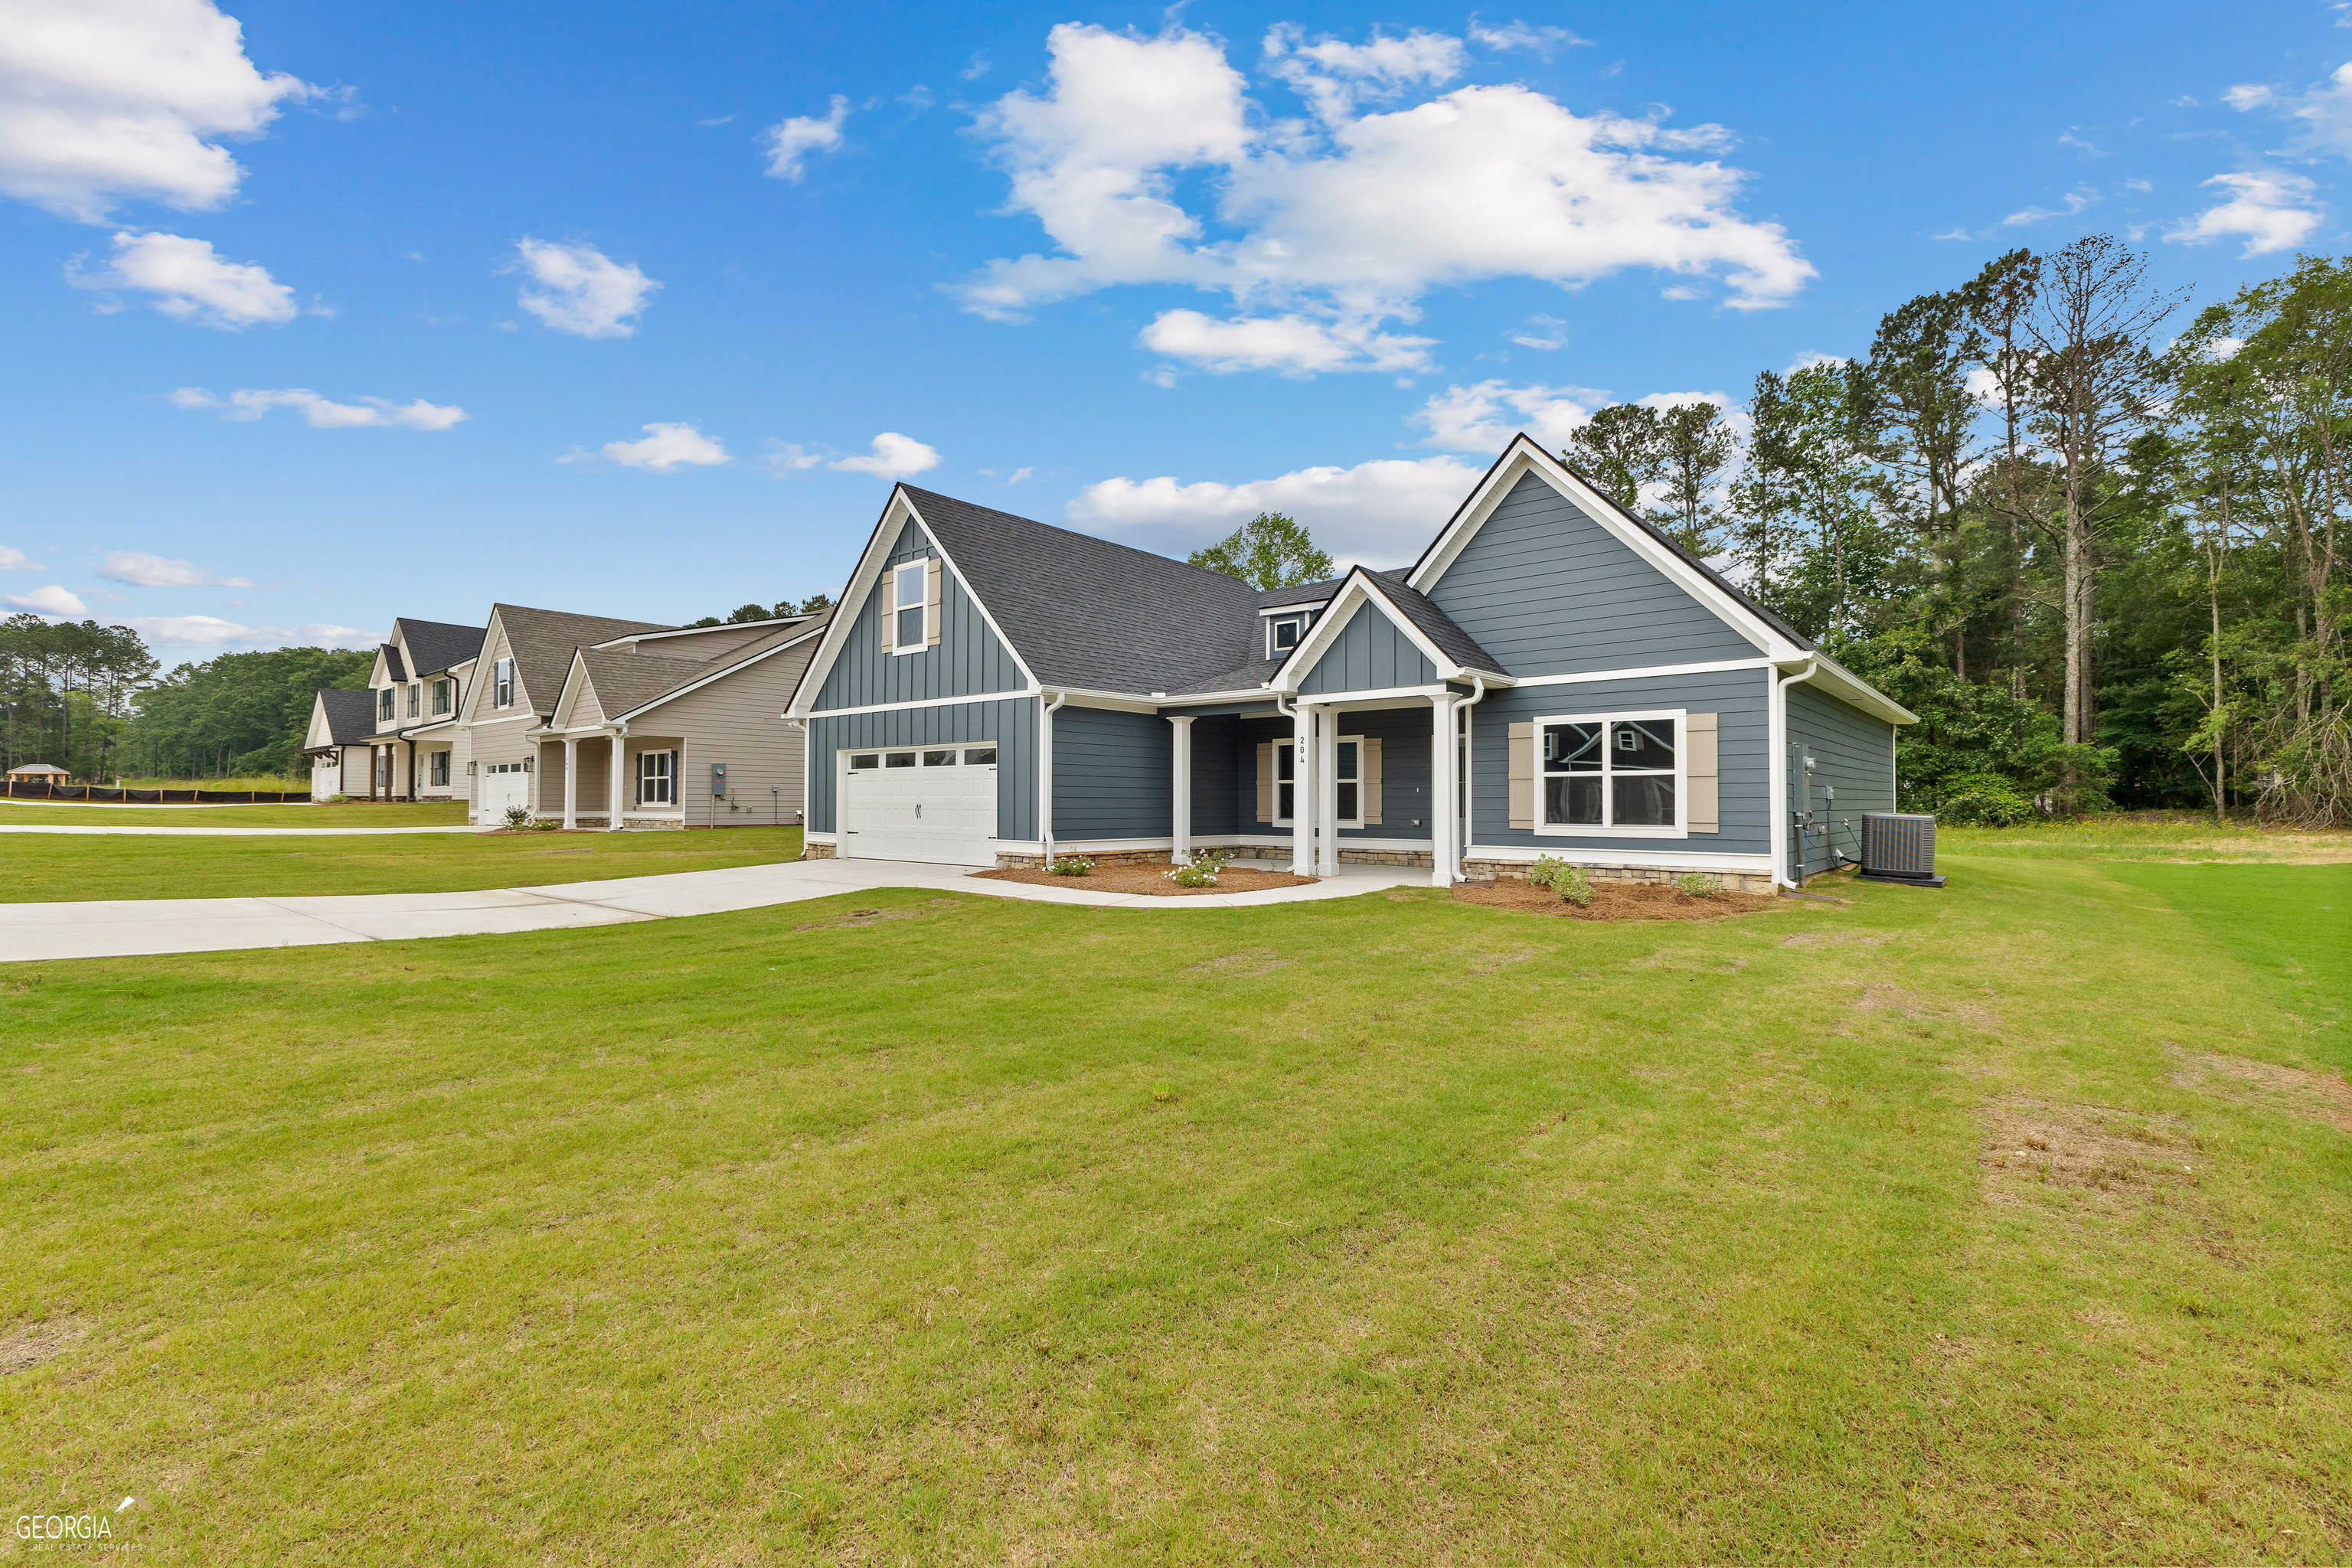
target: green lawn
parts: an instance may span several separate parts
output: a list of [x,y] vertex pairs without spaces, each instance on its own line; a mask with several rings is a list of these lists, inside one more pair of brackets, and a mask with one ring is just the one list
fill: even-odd
[[272,826],[294,828],[465,826],[467,808],[463,803],[375,804],[362,802],[313,805],[309,804],[203,806],[151,806],[0,801],[0,825],[122,825],[150,826]]
[[[1957,859],[1945,892],[1825,882],[1851,904],[1801,903],[1721,923],[1601,925],[1508,915],[1419,890],[1244,911],[1090,910],[908,891],[599,931],[0,969],[0,1168],[11,1203],[0,1317],[0,1416],[23,1509],[141,1500],[126,1523],[156,1562],[703,1563],[2342,1562],[2352,1551],[2352,1117],[2341,1109],[2343,1043],[2204,923],[2213,869]],[[2255,866],[2227,899],[2309,897]]]
[[1937,826],[1938,853],[1955,856],[2121,861],[2239,861],[2287,863],[2352,862],[2352,832],[2272,827],[2235,822],[2225,825],[2185,815],[2149,813],[2002,828]]
[[0,836],[10,902],[97,900],[442,891],[550,884],[710,869],[796,859],[801,852],[801,828],[744,828],[716,831],[324,837]]

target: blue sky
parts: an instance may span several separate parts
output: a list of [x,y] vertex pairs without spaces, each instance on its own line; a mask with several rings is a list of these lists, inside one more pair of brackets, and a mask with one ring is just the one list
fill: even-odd
[[292,640],[373,641],[394,614],[471,623],[495,600],[670,621],[838,588],[896,478],[1179,554],[1268,506],[1297,512],[1339,555],[1389,565],[1413,554],[1513,427],[1560,437],[1602,397],[1743,394],[1759,370],[1864,349],[1878,316],[1916,292],[1956,285],[2009,246],[2052,247],[2095,227],[2132,235],[2201,303],[2343,241],[2342,168],[2352,135],[2352,30],[2334,5],[2199,6],[1801,7],[1764,21],[1753,6],[1052,8],[402,5],[392,8],[173,0],[29,0],[0,54],[0,250],[11,307],[0,602],[139,626],[167,661]]

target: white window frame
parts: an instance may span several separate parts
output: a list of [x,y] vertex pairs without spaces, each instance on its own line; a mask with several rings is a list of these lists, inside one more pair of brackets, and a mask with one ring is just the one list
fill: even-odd
[[414,718],[422,717],[422,682],[410,682],[407,689],[408,717]]
[[[1311,618],[1307,614],[1270,617],[1267,622],[1267,658],[1278,659],[1287,658],[1305,639]],[[1286,626],[1293,629],[1294,634],[1287,646],[1282,645],[1277,630]]]
[[[1334,776],[1332,783],[1335,797],[1335,826],[1341,829],[1362,828],[1365,825],[1362,809],[1365,803],[1366,771],[1365,766],[1365,737],[1360,735],[1339,734],[1334,738]],[[1356,748],[1357,766],[1354,782],[1358,790],[1356,815],[1352,817],[1337,816],[1337,788],[1340,782],[1337,771],[1338,748],[1352,744]]]
[[[678,752],[667,749],[650,749],[636,752],[635,784],[635,805],[641,807],[659,807],[673,808],[678,805]],[[646,785],[654,781],[662,784],[665,799],[647,799]],[[649,779],[647,773],[648,763],[659,758],[660,767],[656,778]]]
[[[929,635],[929,560],[926,556],[891,567],[892,654],[908,655],[925,651]],[[917,610],[921,634],[910,640],[903,637],[905,611]],[[909,583],[913,587],[914,598],[909,603],[906,596]]]
[[[1286,758],[1289,758],[1295,774],[1297,747],[1295,740],[1286,737],[1276,742],[1275,756],[1274,804],[1277,814],[1272,820],[1275,826],[1295,826],[1295,816],[1280,815],[1283,785],[1292,782],[1294,788],[1294,812],[1296,805],[1296,780],[1284,780],[1281,770]],[[1335,817],[1336,828],[1362,828],[1365,825],[1361,812],[1365,800],[1364,750],[1365,737],[1360,734],[1340,734],[1335,738],[1334,758],[1339,745],[1353,744],[1357,749],[1358,766],[1355,783],[1358,786],[1357,815],[1352,817]],[[1335,812],[1337,781],[1335,777]]]
[[[1289,826],[1295,824],[1295,816],[1282,814],[1283,790],[1286,783],[1292,787],[1294,813],[1297,783],[1297,763],[1298,743],[1292,736],[1284,736],[1276,742],[1273,795],[1276,814],[1272,820],[1276,826]],[[1282,772],[1286,760],[1292,770],[1292,778],[1286,780]]]
[[378,689],[377,710],[376,718],[379,723],[388,721],[397,721],[397,692],[394,687],[388,686]]
[[438,716],[450,713],[454,706],[454,681],[444,677],[434,683],[434,715]]
[[514,705],[514,662],[511,657],[495,661],[493,668],[492,706],[494,710],[502,710]]
[[428,752],[428,787],[449,787],[451,781],[451,752],[445,748]]
[[[1534,721],[1536,810],[1538,817],[1534,832],[1540,837],[1585,838],[1601,837],[1671,839],[1688,837],[1687,709],[1645,710],[1537,717]],[[1606,726],[1616,721],[1672,720],[1675,738],[1675,822],[1670,826],[1618,826],[1612,823],[1614,804]],[[1553,824],[1548,820],[1549,778],[1568,775],[1548,773],[1543,765],[1542,744],[1545,727],[1557,724],[1598,724],[1603,726],[1603,769],[1601,773],[1603,822],[1600,825]],[[1641,775],[1662,776],[1659,770],[1638,770]]]

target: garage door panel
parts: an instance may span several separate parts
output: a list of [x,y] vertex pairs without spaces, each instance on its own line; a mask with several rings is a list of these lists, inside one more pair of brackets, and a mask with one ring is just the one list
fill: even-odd
[[[992,764],[967,764],[960,759],[974,747],[910,752],[846,753],[854,762],[857,756],[914,756],[916,766],[845,767],[840,799],[843,819],[842,851],[846,857],[949,864],[993,865],[997,805],[997,768]],[[941,755],[958,760],[944,763],[929,760]]]

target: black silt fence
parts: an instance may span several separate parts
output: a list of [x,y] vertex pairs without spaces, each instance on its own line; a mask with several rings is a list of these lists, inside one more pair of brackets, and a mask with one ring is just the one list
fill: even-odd
[[310,791],[293,792],[132,789],[50,783],[47,781],[6,780],[4,798],[112,804],[260,804],[307,803],[312,798]]

